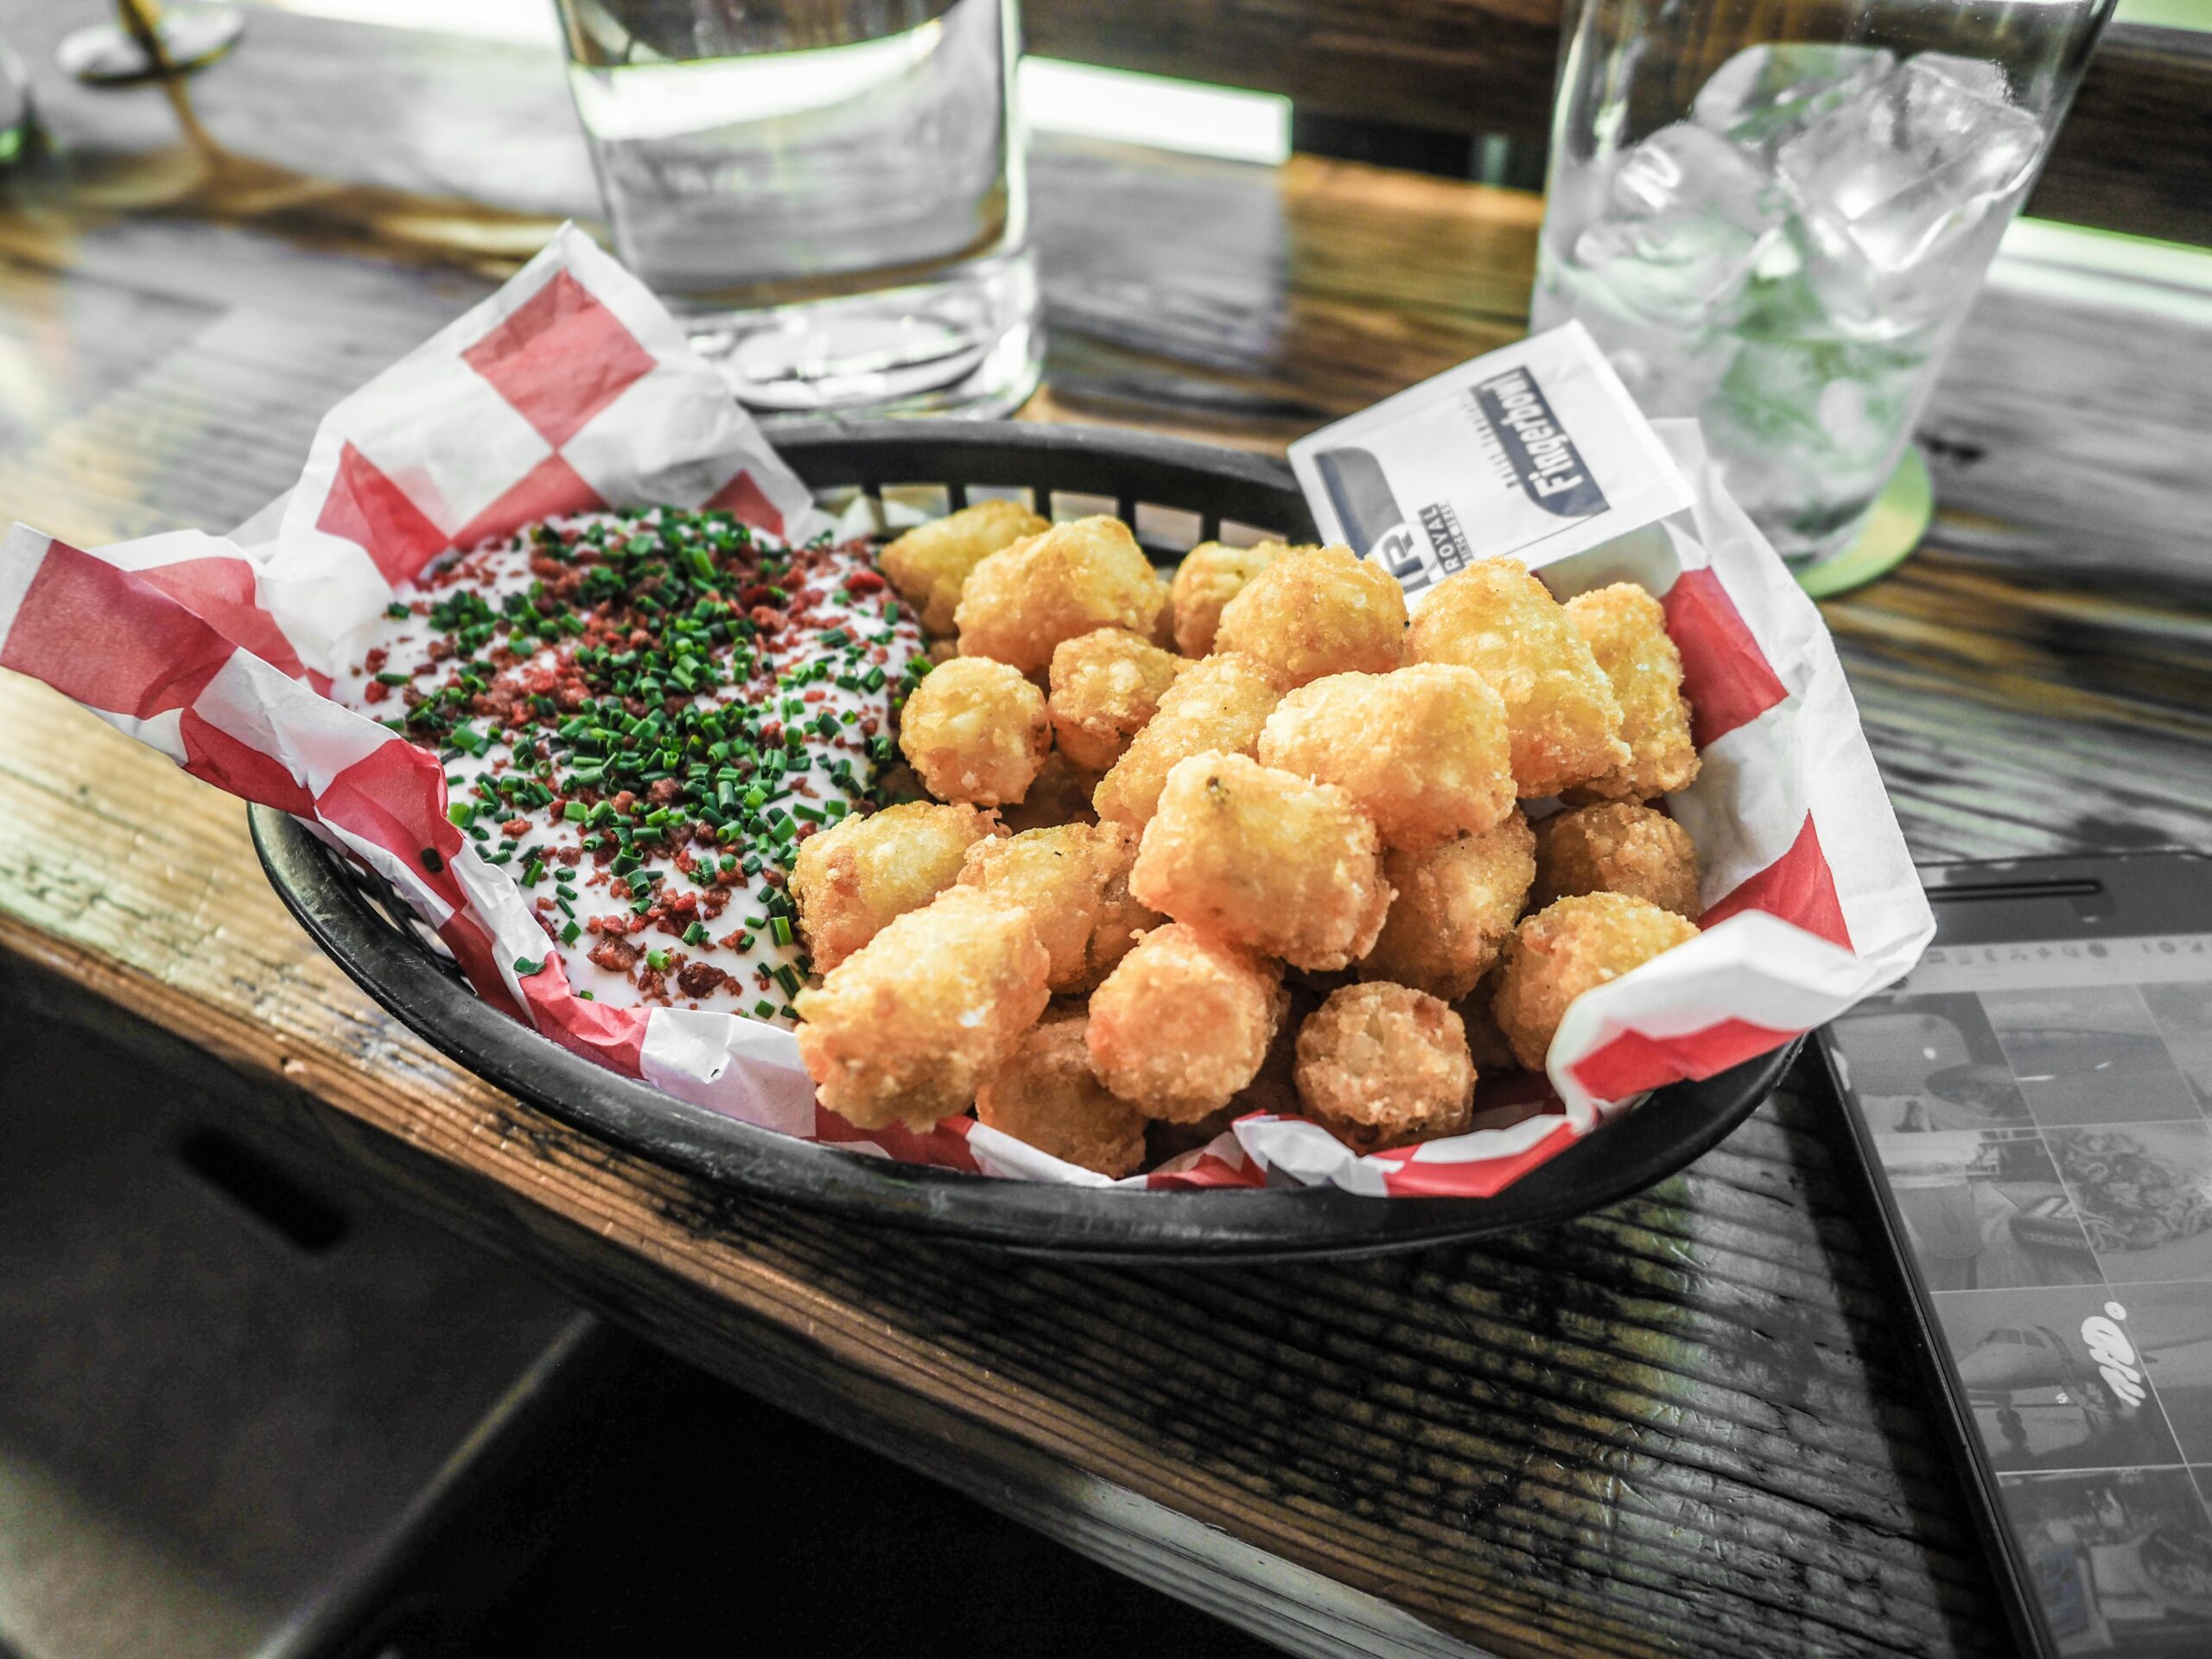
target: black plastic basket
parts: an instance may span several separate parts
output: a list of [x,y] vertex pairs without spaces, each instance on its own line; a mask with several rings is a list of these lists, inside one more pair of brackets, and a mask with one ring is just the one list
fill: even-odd
[[[928,1230],[1027,1253],[1105,1259],[1246,1259],[1374,1252],[1541,1224],[1624,1198],[1684,1166],[1720,1141],[1766,1096],[1795,1055],[1795,1045],[1703,1081],[1672,1085],[1491,1198],[1369,1198],[1325,1187],[1154,1192],[998,1179],[862,1156],[746,1125],[619,1076],[565,1050],[480,1001],[395,893],[288,816],[257,807],[251,816],[255,843],[276,891],[322,948],[369,995],[442,1052],[560,1120],[667,1166],[741,1192],[891,1226]],[[904,421],[782,438],[780,452],[823,498],[906,496],[943,509],[985,495],[1024,490],[1048,517],[1109,510],[1132,524],[1154,556],[1166,560],[1228,527],[1310,540],[1315,528],[1286,466],[1272,460],[1146,435],[1075,428]]]

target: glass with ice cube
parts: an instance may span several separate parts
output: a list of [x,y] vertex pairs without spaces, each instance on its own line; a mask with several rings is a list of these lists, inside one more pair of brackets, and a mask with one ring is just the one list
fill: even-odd
[[1809,564],[1849,546],[1901,457],[1944,353],[2046,151],[2113,0],[2043,0],[1969,6],[1886,0],[1750,6],[1730,0],[1569,0],[1533,323],[1541,329],[1575,317],[1590,329],[1649,415],[1697,416],[1732,492],[1788,558]]

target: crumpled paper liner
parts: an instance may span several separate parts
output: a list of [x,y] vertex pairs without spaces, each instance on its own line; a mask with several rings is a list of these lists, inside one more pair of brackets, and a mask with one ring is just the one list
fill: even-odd
[[[500,290],[334,407],[321,423],[297,485],[229,537],[183,531],[85,552],[17,524],[0,543],[0,665],[42,680],[220,789],[296,814],[390,883],[439,935],[480,996],[556,1043],[671,1095],[768,1128],[882,1156],[1062,1184],[1109,1184],[969,1119],[931,1129],[862,1134],[817,1106],[790,1032],[731,1013],[616,1007],[577,998],[513,880],[447,820],[444,776],[435,755],[323,695],[392,595],[442,553],[558,513],[658,505],[727,509],[765,532],[805,540],[829,522],[652,295],[574,227],[568,227]],[[1707,927],[1699,938],[1578,1001],[1560,1031],[1547,1068],[1556,1096],[1519,1122],[1389,1154],[1357,1156],[1315,1124],[1263,1114],[1133,1184],[1172,1187],[1325,1182],[1373,1196],[1489,1195],[1599,1126],[1609,1107],[1680,1078],[1707,1076],[1788,1041],[1906,972],[1934,928],[1824,626],[1767,543],[1720,488],[1690,422],[1657,424],[1699,493],[1689,512],[1544,571],[1561,596],[1629,576],[1661,595],[1685,664],[1705,768],[1671,804],[1704,861]]]

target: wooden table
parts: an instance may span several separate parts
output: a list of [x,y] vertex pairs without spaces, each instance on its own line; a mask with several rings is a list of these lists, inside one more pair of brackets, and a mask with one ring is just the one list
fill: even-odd
[[[242,810],[32,684],[0,676],[0,971],[6,990],[143,1050],[682,1354],[1297,1651],[1560,1656],[1999,1653],[2002,1629],[1819,1096],[1786,1088],[1720,1149],[1649,1194],[1544,1234],[1367,1263],[1216,1271],[1077,1269],[1007,1262],[731,1200],[564,1128],[439,1059],[351,988],[278,908],[246,846]],[[0,194],[0,511],[81,543],[241,520],[289,480],[321,409],[461,309],[592,194],[556,66],[527,49],[257,12],[242,50],[191,84],[196,146],[159,89],[91,93],[51,72],[53,39],[99,5],[0,0],[0,29],[32,60],[65,153]],[[2202,841],[2212,800],[2212,610],[2203,524],[2212,498],[2212,305],[2190,291],[2015,262],[1980,303],[1924,427],[1946,509],[1929,546],[1897,576],[1827,608],[1910,837],[1930,857]],[[1519,333],[1541,206],[1534,198],[1300,158],[1278,171],[1056,139],[1036,144],[1033,175],[1052,342],[1033,417],[1139,423],[1265,448]]]

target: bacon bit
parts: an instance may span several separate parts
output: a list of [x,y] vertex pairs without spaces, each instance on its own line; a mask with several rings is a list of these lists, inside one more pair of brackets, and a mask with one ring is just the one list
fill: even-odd
[[392,688],[384,683],[372,679],[363,688],[363,696],[365,701],[370,703],[380,703],[388,699]]
[[810,838],[822,827],[818,824],[802,822],[794,834],[792,838],[795,842],[803,842]]
[[740,949],[740,941],[743,936],[742,929],[716,938],[715,943],[723,948],[734,950]]
[[365,652],[363,665],[363,672],[372,676],[384,669],[389,659],[389,653],[386,648],[378,646],[371,648]]
[[[609,937],[588,951],[588,959],[601,968],[612,972],[626,973],[634,965],[639,956],[639,949],[623,938]],[[600,923],[595,920],[589,925],[595,931],[599,930]]]
[[636,983],[641,996],[650,1000],[655,999],[666,1001],[664,973],[647,967],[638,973]]
[[519,837],[527,833],[531,827],[530,819],[518,816],[502,822],[500,827],[503,833],[510,836]]
[[802,694],[802,702],[810,704],[821,703],[826,698],[826,692],[823,688],[817,686],[809,689]]
[[863,570],[848,577],[844,585],[849,591],[856,594],[865,594],[880,591],[886,585],[884,578],[877,572]]
[[762,746],[772,748],[782,746],[785,737],[785,728],[782,721],[779,720],[770,720],[762,723],[760,741]]
[[429,644],[427,651],[429,660],[434,663],[447,660],[454,654],[455,647],[449,639],[440,637],[432,639]]
[[633,791],[626,789],[619,791],[613,798],[612,804],[617,812],[626,814],[636,803],[638,798]]
[[656,806],[665,806],[674,802],[682,791],[682,786],[675,778],[665,778],[655,781],[648,787],[647,798]]
[[781,631],[789,620],[785,613],[771,606],[760,605],[752,607],[748,613],[749,618],[763,633],[772,635]]
[[694,961],[686,963],[676,975],[678,988],[686,996],[696,999],[709,995],[721,984],[728,976],[722,969],[706,962]]

